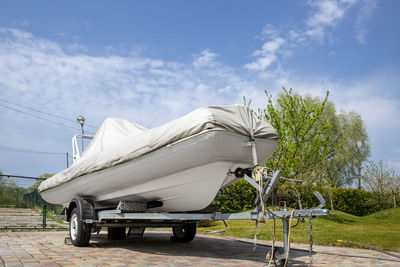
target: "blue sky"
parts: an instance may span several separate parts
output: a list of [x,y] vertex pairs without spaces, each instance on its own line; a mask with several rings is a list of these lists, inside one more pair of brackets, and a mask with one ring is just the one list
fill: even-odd
[[[311,1],[233,1],[0,1],[0,98],[9,102],[0,101],[0,146],[52,152],[71,152],[71,138],[80,128],[73,120],[81,113],[90,125],[99,126],[106,117],[122,117],[151,128],[183,115],[200,106],[242,103],[242,97],[251,98],[254,108],[266,106],[265,89],[277,96],[282,86],[294,88],[299,93],[322,97],[327,89],[331,91],[330,98],[339,110],[359,112],[367,125],[372,147],[371,160],[387,160],[390,165],[400,171],[400,95],[399,58],[400,36],[399,1],[349,0]],[[65,168],[65,155],[28,154],[0,150],[0,169],[7,173],[35,176],[46,172],[55,173]],[[15,111],[9,107],[69,125],[65,127]],[[13,103],[68,118],[70,122],[12,104]],[[86,131],[95,132],[95,128],[86,127]]]

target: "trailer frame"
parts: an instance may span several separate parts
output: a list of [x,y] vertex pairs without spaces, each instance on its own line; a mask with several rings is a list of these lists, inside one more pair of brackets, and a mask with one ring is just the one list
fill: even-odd
[[[196,233],[196,225],[199,221],[238,220],[250,220],[257,221],[261,219],[280,219],[283,223],[283,248],[275,248],[272,255],[276,266],[284,266],[289,254],[289,235],[290,227],[289,222],[291,218],[300,219],[309,219],[319,216],[324,216],[329,215],[329,209],[322,209],[325,205],[325,201],[319,192],[313,192],[320,202],[317,207],[310,209],[304,209],[291,211],[285,207],[281,211],[262,210],[261,199],[265,202],[279,179],[284,178],[280,176],[282,171],[275,171],[272,176],[268,175],[263,176],[263,188],[261,193],[259,186],[255,180],[251,178],[248,170],[237,168],[234,173],[237,177],[245,179],[248,182],[257,190],[257,196],[255,202],[255,209],[249,212],[233,213],[227,213],[213,212],[209,213],[191,212],[149,212],[145,202],[120,201],[117,209],[105,210],[95,210],[93,201],[89,198],[74,198],[70,203],[68,208],[65,208],[59,217],[59,219],[70,222],[70,237],[72,228],[81,227],[80,231],[89,235],[87,242],[80,243],[74,245],[87,245],[90,238],[88,231],[99,231],[103,227],[109,227],[109,238],[111,233],[118,233],[117,229],[124,229],[129,226],[128,237],[134,230],[138,236],[142,236],[146,227],[172,227],[174,235],[171,240],[186,242],[190,242],[194,237]],[[73,226],[70,219],[73,210],[77,216],[79,221]],[[121,239],[121,230],[118,238],[115,239]]]

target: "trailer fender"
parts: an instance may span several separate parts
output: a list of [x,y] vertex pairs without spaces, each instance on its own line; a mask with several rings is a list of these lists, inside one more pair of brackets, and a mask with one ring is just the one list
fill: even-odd
[[87,220],[97,220],[97,217],[94,205],[94,202],[90,199],[86,199],[75,197],[77,198],[73,198],[68,207],[69,208],[64,208],[64,209],[61,215],[66,214],[67,220],[69,223],[70,219],[71,213],[74,208],[78,208],[77,209],[80,214],[79,218],[80,217],[82,221]]

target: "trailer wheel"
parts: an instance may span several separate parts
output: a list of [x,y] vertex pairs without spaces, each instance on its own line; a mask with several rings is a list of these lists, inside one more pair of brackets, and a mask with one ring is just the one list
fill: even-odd
[[73,245],[80,247],[88,245],[90,240],[91,234],[91,230],[92,226],[83,222],[80,214],[77,208],[74,208],[72,211],[70,216],[69,229],[70,238]]
[[197,227],[196,223],[186,223],[182,225],[175,227],[172,228],[173,232],[173,237],[171,237],[171,240],[185,243],[189,242],[193,240],[196,234],[196,231]]
[[274,263],[276,267],[281,267],[285,266],[286,259],[285,261],[285,259],[279,260],[274,259]]
[[273,256],[274,265],[277,267],[281,267],[285,266],[286,261],[285,257],[284,259],[278,259],[278,256],[282,256],[284,254],[284,250],[283,249],[279,247],[275,247],[274,252],[274,258]]
[[108,227],[108,236],[107,236],[109,240],[122,240],[126,239],[126,228],[124,227]]

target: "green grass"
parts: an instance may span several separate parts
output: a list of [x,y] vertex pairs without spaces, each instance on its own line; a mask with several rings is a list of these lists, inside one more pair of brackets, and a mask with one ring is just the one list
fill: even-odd
[[[345,240],[359,243],[385,250],[396,251],[400,252],[400,208],[392,208],[384,211],[384,218],[381,217],[381,212],[362,217],[355,216],[339,211],[331,211],[331,215],[327,216],[321,216],[313,219],[313,238],[314,244],[354,247],[364,247],[360,245],[352,243],[338,243],[334,240]],[[220,234],[233,237],[254,238],[255,225],[254,221],[244,220],[232,221],[227,221],[228,228],[221,222],[214,222],[206,227],[199,227],[198,232],[223,229],[227,231]],[[309,237],[308,227],[309,225],[307,219],[304,224],[300,222],[296,227],[291,228],[291,242],[308,243]],[[273,227],[273,220],[268,220],[267,225],[259,224],[260,233],[258,239],[271,240],[271,234]],[[277,240],[282,240],[282,225],[281,220],[276,220],[277,230],[276,234]],[[298,221],[294,218],[292,222],[292,226]]]

